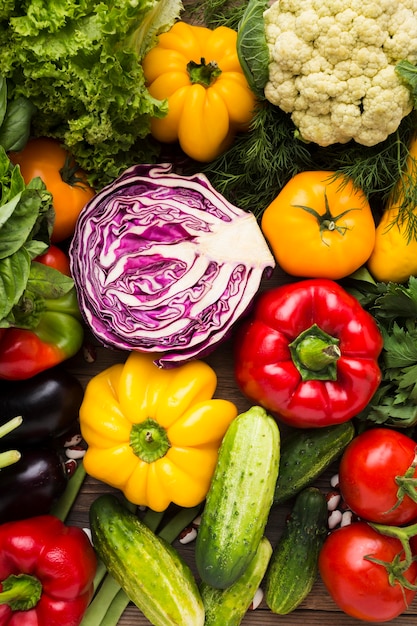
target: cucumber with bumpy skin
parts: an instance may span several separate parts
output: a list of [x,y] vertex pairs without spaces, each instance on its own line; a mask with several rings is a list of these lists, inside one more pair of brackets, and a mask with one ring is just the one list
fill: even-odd
[[273,498],[275,485],[279,470],[280,446],[280,433],[276,421],[261,407],[255,406],[239,415],[230,425],[220,446],[218,458],[202,514],[195,550],[196,566],[202,581],[216,588],[224,589],[234,583],[245,570],[254,556],[264,532]]
[[272,546],[268,539],[264,535],[259,543],[257,552],[247,568],[243,573],[232,585],[225,589],[217,589],[203,582],[200,585],[200,591],[205,609],[205,626],[239,626],[252,602],[256,592],[260,585],[265,574],[272,552]]
[[90,524],[94,548],[109,572],[131,600],[154,626],[204,626],[204,606],[194,577],[190,569],[173,547],[150,530],[140,519],[121,504],[117,497],[110,493],[97,498],[90,507]]
[[301,603],[311,590],[317,576],[319,554],[327,533],[327,504],[325,495],[318,489],[314,487],[308,487],[298,494],[284,530],[275,547],[271,558],[266,576],[265,597],[266,603],[273,613],[285,615],[291,612]]
[[301,490],[312,484],[316,478],[324,472],[342,453],[355,434],[355,429],[352,422],[348,421],[344,423],[327,427],[308,429],[297,429],[282,440],[281,451],[280,470],[275,487],[274,500],[274,505],[281,504],[298,494]]

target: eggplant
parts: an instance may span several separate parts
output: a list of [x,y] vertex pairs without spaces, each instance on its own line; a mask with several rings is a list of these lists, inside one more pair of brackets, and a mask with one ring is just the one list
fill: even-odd
[[13,464],[0,470],[0,523],[22,519],[37,515],[48,514],[56,501],[64,492],[68,483],[68,476],[63,458],[58,450],[52,447],[36,447],[21,450],[21,459]]
[[45,440],[59,437],[70,429],[78,419],[79,411],[84,395],[84,390],[78,379],[65,369],[58,366],[44,371],[34,377],[24,380],[12,381],[0,380],[0,426],[16,416],[22,416],[23,422],[19,427],[7,435],[7,443],[18,442],[18,447],[36,444]]

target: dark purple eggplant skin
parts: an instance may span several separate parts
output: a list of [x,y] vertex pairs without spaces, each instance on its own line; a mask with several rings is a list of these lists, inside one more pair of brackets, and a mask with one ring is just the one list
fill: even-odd
[[84,394],[84,390],[78,379],[64,368],[58,366],[44,371],[33,377],[25,380],[11,381],[0,380],[0,426],[15,416],[22,416],[23,422],[20,426],[6,436],[7,444],[18,442],[19,446],[32,445],[49,438],[56,438],[68,431],[77,421]]
[[68,483],[68,478],[63,459],[58,450],[51,447],[41,447],[21,450],[21,459],[13,464],[0,470],[0,523],[22,519],[37,515],[48,514],[55,502],[64,491]]

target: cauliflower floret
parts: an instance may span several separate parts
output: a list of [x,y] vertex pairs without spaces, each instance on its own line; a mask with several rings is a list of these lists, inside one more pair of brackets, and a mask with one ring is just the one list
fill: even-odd
[[289,113],[303,138],[323,146],[347,142],[352,139],[363,145],[371,146],[381,142],[397,129],[403,119],[413,109],[413,100],[409,89],[395,71],[396,64],[404,59],[417,64],[417,0],[350,0],[348,8],[344,0],[277,0],[264,13],[265,34],[270,53],[269,80],[265,87],[265,97],[273,104]]

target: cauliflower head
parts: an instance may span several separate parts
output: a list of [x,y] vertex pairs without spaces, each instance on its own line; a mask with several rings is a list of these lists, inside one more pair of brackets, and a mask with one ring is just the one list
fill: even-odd
[[410,90],[396,73],[395,66],[401,60],[417,63],[417,0],[277,0],[264,13],[265,34],[270,56],[269,79],[265,87],[265,98],[289,114],[303,139],[323,146],[355,140],[359,145],[372,146],[383,141],[398,128],[403,118],[412,111],[414,103]]

